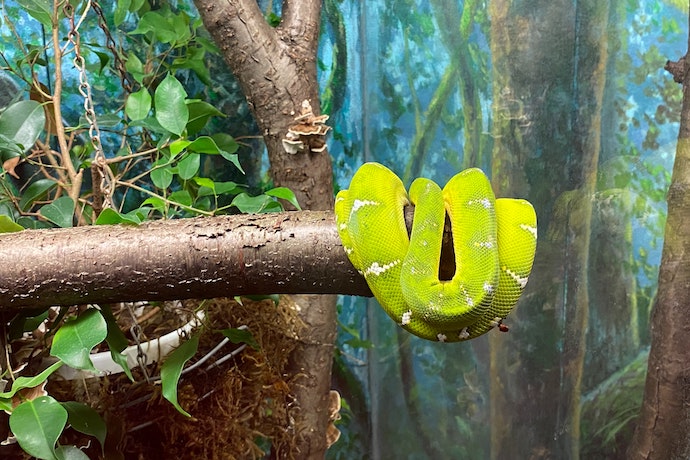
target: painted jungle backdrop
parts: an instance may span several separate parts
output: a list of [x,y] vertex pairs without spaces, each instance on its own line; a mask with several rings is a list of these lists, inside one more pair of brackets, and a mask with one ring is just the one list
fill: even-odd
[[522,196],[534,203],[539,219],[539,242],[533,275],[516,312],[509,317],[510,332],[444,348],[399,332],[380,310],[361,298],[343,299],[335,380],[351,408],[346,440],[335,448],[343,459],[353,450],[369,452],[372,458],[489,458],[540,458],[548,452],[568,452],[573,443],[579,444],[581,458],[623,458],[641,401],[649,340],[648,321],[654,296],[665,214],[665,197],[673,161],[681,92],[663,67],[666,60],[682,56],[686,38],[686,6],[680,2],[610,1],[518,1],[340,2],[327,0],[321,49],[325,106],[334,116],[331,150],[339,185],[346,186],[356,166],[369,159],[385,163],[408,181],[423,174],[444,183],[456,170],[478,165],[491,175],[497,196]]
[[[681,0],[463,0],[324,0],[319,59],[323,113],[329,114],[332,133],[329,142],[337,187],[346,188],[353,173],[364,161],[378,161],[392,168],[408,185],[414,177],[427,176],[442,184],[460,169],[477,166],[490,176],[497,196],[523,197],[533,202],[539,219],[539,241],[533,274],[516,311],[506,320],[510,333],[492,333],[466,344],[426,343],[400,331],[370,299],[344,297],[339,300],[339,329],[332,384],[343,396],[342,438],[328,451],[329,458],[541,458],[548,453],[569,452],[577,444],[581,458],[623,458],[641,404],[649,342],[649,315],[654,299],[665,217],[665,200],[675,148],[681,92],[663,66],[683,54],[687,33],[687,3]],[[239,87],[220,59],[209,52],[203,66],[179,67],[188,94],[202,93],[229,117],[214,123],[242,141],[238,152],[252,187],[265,186],[267,161]],[[45,38],[14,2],[5,1],[2,29],[3,57],[17,59],[16,34],[39,47]],[[112,104],[106,95],[121,88],[98,70],[103,57],[94,49],[85,51],[98,108]],[[195,14],[191,2],[168,0],[152,4]],[[261,3],[269,20],[280,19],[280,4]],[[64,116],[79,120],[81,103],[77,97]],[[6,102],[13,98],[12,78],[4,80]],[[73,87],[79,83],[76,71],[65,76]],[[216,171],[223,166],[209,161],[201,167]],[[115,15],[114,5],[103,4],[106,15]]]

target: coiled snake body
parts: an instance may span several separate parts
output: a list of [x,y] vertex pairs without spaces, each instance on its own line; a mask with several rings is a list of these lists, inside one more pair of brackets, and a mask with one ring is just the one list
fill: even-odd
[[[454,176],[443,189],[429,179],[419,178],[412,183],[408,195],[401,180],[391,171],[378,163],[365,163],[355,174],[348,189],[340,191],[336,197],[335,212],[339,235],[352,264],[365,278],[372,292],[389,316],[407,331],[422,338],[435,341],[460,341],[474,338],[501,324],[518,300],[527,282],[533,263],[537,236],[536,215],[529,201],[509,198],[495,199],[489,181],[481,170],[474,168],[463,171]],[[455,267],[452,280],[440,280],[438,276],[446,212],[451,222]],[[404,218],[404,207],[410,204],[415,206],[412,230],[409,238]]]

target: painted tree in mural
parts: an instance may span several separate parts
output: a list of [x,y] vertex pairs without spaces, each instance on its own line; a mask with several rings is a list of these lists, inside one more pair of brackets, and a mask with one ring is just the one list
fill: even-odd
[[[659,278],[659,290],[652,314],[651,323],[652,337],[643,405],[629,451],[629,458],[685,458],[690,452],[690,437],[687,429],[690,424],[690,417],[684,408],[687,404],[687,382],[690,377],[687,364],[687,354],[690,347],[687,325],[684,320],[688,312],[688,257],[690,246],[690,235],[686,223],[690,205],[690,62],[687,53],[679,59],[667,62],[666,69],[672,74],[674,81],[681,84],[683,97],[680,115],[680,126],[671,183],[668,193],[668,213]],[[690,50],[690,36],[686,50]]]
[[[494,176],[502,187],[531,198],[538,208],[549,211],[540,215],[539,230],[546,238],[540,243],[536,275],[531,281],[539,288],[518,312],[516,333],[507,339],[502,337],[491,340],[491,355],[496,362],[492,369],[492,419],[496,426],[513,426],[511,431],[495,429],[492,433],[492,455],[502,459],[509,453],[529,455],[539,452],[579,459],[580,409],[587,324],[590,304],[587,274],[591,248],[592,210],[601,145],[601,112],[608,56],[606,29],[609,22],[609,2],[580,2],[576,9],[573,4],[551,3],[528,19],[515,9],[512,2],[492,2],[492,59],[496,68],[494,91],[497,135],[494,146]],[[526,357],[535,346],[542,356],[540,368],[525,366],[515,372],[508,372],[511,362],[536,362]],[[554,343],[550,336],[561,335],[561,353],[543,349],[539,343]],[[549,56],[560,56],[559,65],[546,67],[540,63],[548,60]],[[506,116],[523,99],[532,103],[519,105],[525,112]],[[539,30],[542,23],[549,23],[548,31],[541,35],[529,32]],[[501,389],[506,386],[513,388],[518,398],[511,398]],[[547,416],[537,419],[530,417],[536,410]],[[574,109],[565,112],[557,100]],[[514,41],[514,33],[522,34],[523,39]],[[581,36],[589,36],[589,40],[576,42]],[[555,430],[554,436],[538,436]],[[537,92],[543,92],[544,98],[534,97]],[[516,169],[504,168],[507,164],[516,165]],[[517,170],[525,173],[516,175],[510,173]],[[529,417],[531,422],[527,425],[523,417]],[[537,159],[535,152],[544,151]],[[521,21],[529,21],[524,28]]]

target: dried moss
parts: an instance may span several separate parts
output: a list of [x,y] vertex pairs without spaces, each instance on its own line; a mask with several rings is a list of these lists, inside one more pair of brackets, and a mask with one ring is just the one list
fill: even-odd
[[[131,383],[123,374],[73,383],[51,381],[48,392],[59,400],[77,400],[88,403],[103,413],[108,425],[107,455],[111,458],[167,458],[243,459],[263,457],[269,447],[281,458],[292,458],[295,454],[295,433],[299,432],[293,424],[298,407],[290,394],[286,374],[286,366],[302,326],[289,300],[284,298],[277,307],[271,300],[253,301],[243,299],[241,304],[231,299],[218,299],[200,302],[190,301],[184,303],[184,308],[192,311],[201,306],[206,312],[198,353],[192,361],[197,360],[218,344],[223,337],[219,330],[247,325],[259,345],[259,350],[248,347],[233,358],[211,369],[206,369],[208,364],[230,352],[234,346],[227,346],[207,363],[182,377],[178,390],[179,403],[193,416],[188,418],[177,412],[160,394],[160,385],[147,384],[140,369],[134,370],[137,383]],[[90,440],[68,429],[59,442],[85,446]],[[98,458],[100,454],[99,444],[90,438],[91,445],[85,450],[91,458]],[[148,375],[158,375],[158,369],[150,365]]]

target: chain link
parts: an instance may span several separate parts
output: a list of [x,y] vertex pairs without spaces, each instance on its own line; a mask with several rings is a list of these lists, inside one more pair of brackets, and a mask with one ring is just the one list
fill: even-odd
[[133,308],[134,303],[129,302],[125,303],[134,325],[130,326],[130,333],[135,342],[137,349],[137,362],[146,380],[149,384],[151,378],[148,372],[147,365],[147,356],[143,349],[141,340],[142,338],[142,329],[137,320],[137,318]]
[[95,2],[86,2],[86,7],[78,22],[75,22],[74,8],[67,2],[63,8],[65,15],[69,19],[70,29],[67,39],[74,49],[74,56],[73,63],[79,74],[79,91],[84,99],[84,115],[89,127],[89,137],[95,152],[92,169],[94,209],[97,215],[103,208],[112,207],[113,184],[114,180],[113,174],[107,164],[101,141],[101,136],[94,107],[91,88],[86,70],[85,60],[81,52],[79,27]]

